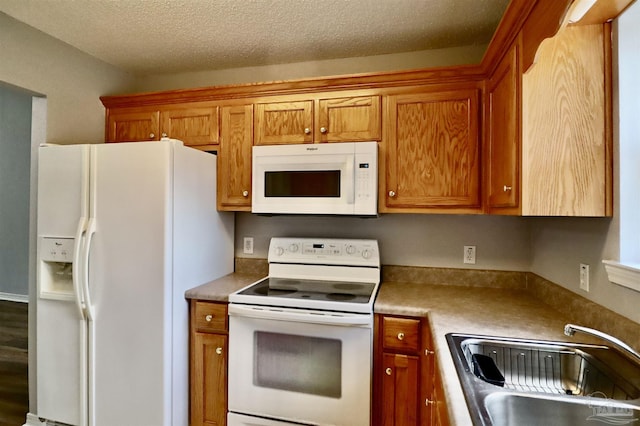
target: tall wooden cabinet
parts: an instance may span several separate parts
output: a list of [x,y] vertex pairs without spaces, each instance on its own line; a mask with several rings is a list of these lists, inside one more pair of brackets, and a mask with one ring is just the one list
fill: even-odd
[[220,142],[218,154],[217,183],[217,196],[218,210],[245,211],[251,211],[251,192],[252,172],[251,167],[253,136],[253,105],[221,106]]
[[486,137],[487,179],[485,204],[488,213],[511,214],[518,214],[520,205],[520,164],[521,132],[520,103],[521,99],[520,43],[516,42],[506,54],[487,83],[486,90],[487,109],[486,114]]
[[430,91],[386,96],[384,116],[385,121],[384,156],[380,169],[386,172],[380,185],[381,212],[459,211],[480,212],[480,183],[479,90],[472,87],[443,91]]
[[190,416],[190,426],[226,426],[227,408],[227,373],[228,351],[228,335],[227,304],[192,300],[190,308],[190,393],[191,397]]

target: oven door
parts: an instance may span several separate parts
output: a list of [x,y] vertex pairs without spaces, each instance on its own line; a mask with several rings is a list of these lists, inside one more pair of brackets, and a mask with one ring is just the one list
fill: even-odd
[[230,304],[229,309],[229,412],[234,413],[313,425],[370,426],[370,417],[372,358],[372,314],[348,314]]

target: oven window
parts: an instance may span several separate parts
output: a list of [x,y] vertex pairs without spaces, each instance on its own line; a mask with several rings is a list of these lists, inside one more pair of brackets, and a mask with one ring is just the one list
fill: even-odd
[[341,386],[342,344],[341,340],[265,332],[255,332],[254,369],[254,385],[267,388],[284,390],[336,398],[341,398]]
[[285,171],[265,172],[265,197],[340,197],[340,170],[315,170],[311,171]]

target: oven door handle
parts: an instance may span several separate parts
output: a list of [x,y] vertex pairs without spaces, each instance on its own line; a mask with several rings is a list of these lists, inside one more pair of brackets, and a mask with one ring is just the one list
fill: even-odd
[[228,309],[229,316],[245,317],[270,320],[309,323],[325,325],[333,325],[351,327],[372,327],[372,315],[364,314],[323,312],[297,309],[275,308],[229,304]]

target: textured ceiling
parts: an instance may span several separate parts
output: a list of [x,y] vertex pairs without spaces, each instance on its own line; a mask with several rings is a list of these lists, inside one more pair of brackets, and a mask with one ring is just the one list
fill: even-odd
[[405,52],[488,43],[509,0],[0,0],[0,11],[121,69],[140,75],[231,68]]

